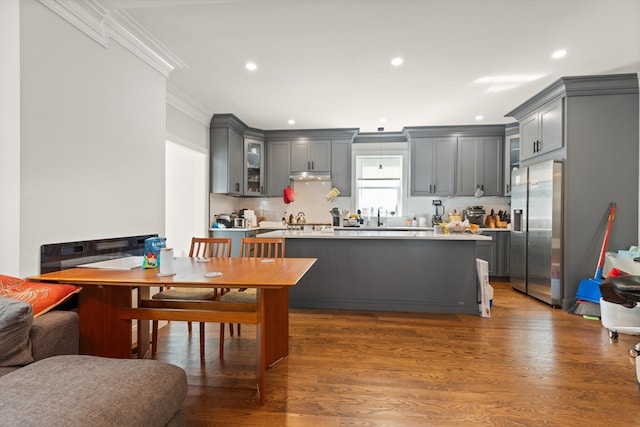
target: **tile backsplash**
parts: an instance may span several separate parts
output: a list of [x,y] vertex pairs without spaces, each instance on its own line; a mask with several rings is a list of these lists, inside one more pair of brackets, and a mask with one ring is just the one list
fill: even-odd
[[[282,197],[264,197],[260,198],[248,197],[235,197],[222,194],[210,194],[210,223],[215,222],[215,214],[236,212],[240,209],[253,209],[258,216],[263,216],[269,221],[278,221],[291,214],[295,216],[300,212],[304,212],[307,222],[314,223],[332,223],[332,217],[329,211],[334,207],[341,209],[352,210],[351,197],[338,197],[332,202],[326,201],[325,196],[332,189],[331,181],[294,181],[292,185],[295,196],[294,203],[285,204]],[[437,198],[427,197],[408,197],[405,205],[403,215],[408,216],[413,213],[418,217],[426,217],[429,224],[435,211],[432,201],[436,199],[441,200],[446,213],[456,210],[460,212],[470,206],[483,206],[488,215],[493,208],[496,213],[500,210],[509,210],[510,197],[441,197]],[[402,225],[406,222],[404,217],[392,219],[398,225]]]

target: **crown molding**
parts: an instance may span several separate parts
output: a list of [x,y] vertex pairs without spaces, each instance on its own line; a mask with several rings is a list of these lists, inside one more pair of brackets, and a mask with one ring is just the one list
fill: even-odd
[[53,11],[104,47],[106,48],[108,44],[108,37],[103,18],[109,12],[99,2],[89,0],[72,2],[59,0],[38,0],[44,5]]
[[635,94],[639,92],[638,87],[638,73],[627,73],[626,74],[594,75],[562,77],[505,115],[505,117],[513,117],[518,121],[535,111],[543,105],[556,99],[563,97],[608,95]]
[[167,104],[180,111],[204,125],[208,128],[212,117],[213,113],[209,111],[202,105],[167,83],[166,100]]
[[97,0],[38,0],[44,5],[107,49],[109,40],[112,39],[166,77],[176,68],[186,68],[187,64],[163,45],[127,13],[121,9],[107,9]]

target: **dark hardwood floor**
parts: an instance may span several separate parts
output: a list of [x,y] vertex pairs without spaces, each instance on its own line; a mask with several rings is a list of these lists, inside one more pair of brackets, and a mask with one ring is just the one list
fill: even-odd
[[256,398],[255,377],[255,327],[243,325],[242,337],[226,338],[224,364],[218,360],[218,324],[207,324],[207,362],[200,364],[197,323],[191,338],[187,336],[186,322],[175,322],[161,329],[159,349],[156,359],[171,362],[186,369],[190,388],[183,407],[188,426],[303,426],[307,427],[370,426],[450,426],[487,425],[510,426],[640,426],[640,397],[635,378],[635,368],[627,351],[640,341],[640,336],[620,334],[618,340],[611,340],[600,322],[555,309],[511,289],[508,283],[492,283],[495,290],[492,318],[464,315],[295,310],[290,313],[290,355],[267,371],[267,397],[265,405],[260,406]]

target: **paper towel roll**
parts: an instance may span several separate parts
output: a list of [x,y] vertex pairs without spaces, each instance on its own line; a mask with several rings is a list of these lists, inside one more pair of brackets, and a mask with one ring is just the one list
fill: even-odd
[[418,219],[418,223],[419,227],[427,227],[427,221],[426,217],[419,217]]
[[174,275],[175,273],[174,254],[174,250],[171,248],[164,248],[160,250],[159,269],[159,275]]

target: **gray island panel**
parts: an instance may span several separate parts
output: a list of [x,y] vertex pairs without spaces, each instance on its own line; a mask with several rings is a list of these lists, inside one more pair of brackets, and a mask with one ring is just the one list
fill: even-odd
[[297,285],[290,289],[290,308],[310,308],[445,313],[478,314],[479,291],[476,270],[476,241],[485,239],[480,236],[472,236],[468,239],[460,238],[416,238],[408,235],[404,238],[374,237],[359,238],[355,232],[349,239],[342,235],[321,237],[316,234],[306,236],[302,233],[273,232],[261,235],[266,237],[272,235],[286,238],[286,257],[311,257],[319,259]]

